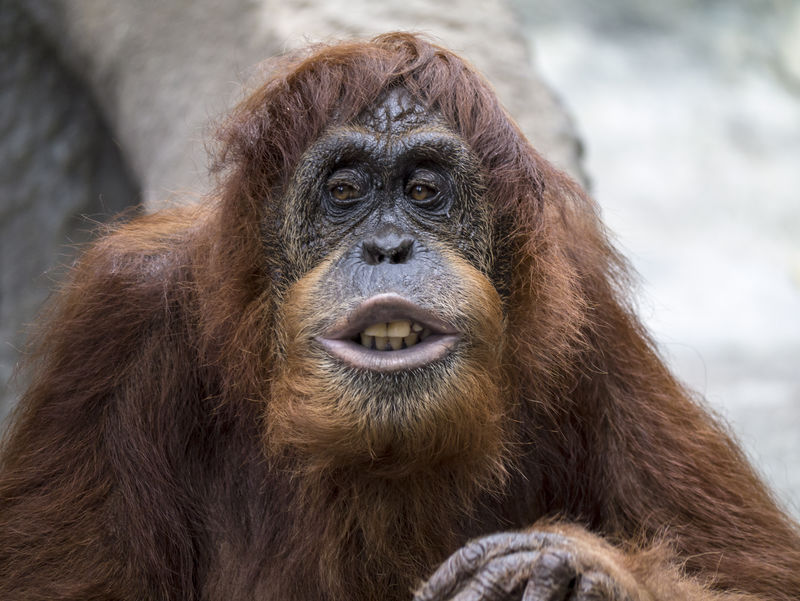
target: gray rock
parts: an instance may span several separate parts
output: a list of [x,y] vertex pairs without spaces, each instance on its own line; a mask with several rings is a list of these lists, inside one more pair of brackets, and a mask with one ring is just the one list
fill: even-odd
[[581,0],[540,0],[534,4],[518,2],[526,10],[528,33],[539,54],[543,75],[569,100],[587,145],[587,168],[594,182],[594,191],[620,246],[642,276],[641,313],[679,377],[702,396],[732,428],[757,466],[795,515],[800,516],[800,110],[800,97],[792,74],[800,56],[800,8],[795,1],[713,0],[709,2],[616,0],[592,4],[592,11]]
[[77,246],[88,239],[97,222],[137,202],[137,190],[109,133],[98,116],[96,107],[82,85],[59,64],[58,56],[17,3],[7,0],[0,0],[0,419],[4,415],[13,394],[9,381],[20,349],[24,347],[26,327],[58,277],[56,266],[69,264]]

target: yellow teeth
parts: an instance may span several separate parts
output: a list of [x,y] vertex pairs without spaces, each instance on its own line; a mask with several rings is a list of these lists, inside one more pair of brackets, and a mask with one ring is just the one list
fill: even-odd
[[377,336],[383,337],[387,336],[387,323],[377,323],[370,326],[364,330],[363,334],[374,337]]
[[359,336],[360,342],[364,347],[382,351],[399,350],[410,347],[425,339],[431,332],[420,324],[406,320],[377,323],[368,326]]
[[408,321],[396,321],[394,322],[390,322],[386,324],[387,330],[387,335],[390,337],[396,337],[401,338],[405,337],[409,335],[411,331],[411,323]]

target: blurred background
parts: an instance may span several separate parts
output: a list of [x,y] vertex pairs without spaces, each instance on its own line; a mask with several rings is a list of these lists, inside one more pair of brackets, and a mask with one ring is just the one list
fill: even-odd
[[800,517],[800,0],[453,0],[444,4],[424,1],[200,0],[113,2],[106,0],[0,0],[0,419],[12,406],[25,382],[10,380],[24,342],[26,325],[98,222],[138,204],[151,211],[167,203],[201,199],[208,190],[207,151],[213,144],[213,125],[259,78],[259,61],[307,42],[400,29],[426,32],[470,59],[485,73],[537,149],[592,190],[620,247],[641,275],[637,296],[641,314],[676,373],[728,423],[787,508]]

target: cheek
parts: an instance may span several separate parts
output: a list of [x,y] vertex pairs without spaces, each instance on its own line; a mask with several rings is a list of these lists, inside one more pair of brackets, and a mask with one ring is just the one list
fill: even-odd
[[275,373],[268,413],[268,444],[276,451],[290,449],[313,468],[357,467],[374,472],[423,469],[437,463],[495,460],[504,453],[506,398],[505,377],[500,365],[503,351],[504,323],[500,299],[490,281],[467,261],[445,252],[446,274],[434,285],[425,287],[426,298],[420,299],[452,323],[457,323],[463,335],[453,352],[442,360],[420,368],[387,374],[348,367],[327,354],[314,337],[340,316],[349,299],[334,299],[328,279],[334,258],[313,269],[291,287],[286,298],[282,318],[286,334],[286,353]]
[[331,241],[341,240],[340,236],[332,235],[332,232],[326,230],[319,217],[317,193],[314,189],[296,188],[289,191],[283,200],[277,235],[278,241],[275,251],[284,258],[283,263],[291,273],[290,281],[294,282],[320,264],[324,258],[332,249]]
[[483,274],[491,274],[494,270],[493,248],[497,237],[488,208],[484,203],[476,200],[465,207],[465,214],[452,219],[451,231],[445,232],[451,247],[473,267]]

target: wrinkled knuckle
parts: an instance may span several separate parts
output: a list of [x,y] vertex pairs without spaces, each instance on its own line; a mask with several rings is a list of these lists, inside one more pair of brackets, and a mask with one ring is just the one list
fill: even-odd
[[538,562],[539,569],[546,572],[561,573],[575,572],[575,559],[573,554],[570,550],[562,548],[551,548],[542,552]]
[[487,554],[487,546],[484,539],[479,539],[469,543],[460,549],[455,556],[456,560],[461,564],[466,565],[474,565],[481,561]]

